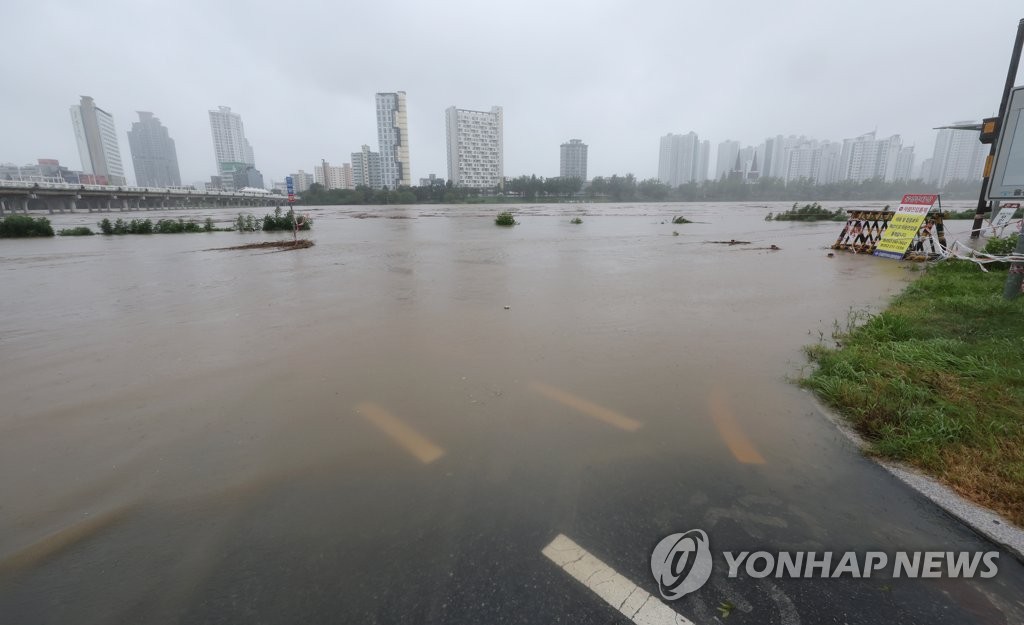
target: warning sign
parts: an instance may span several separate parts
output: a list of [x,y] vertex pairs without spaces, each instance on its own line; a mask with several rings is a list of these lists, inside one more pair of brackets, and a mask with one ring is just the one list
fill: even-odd
[[1020,207],[1020,203],[999,203],[1000,211],[991,222],[993,230],[998,230],[1000,233],[1012,220],[1013,216]]
[[930,237],[930,224],[922,228],[928,213],[938,198],[938,195],[908,194],[903,197],[899,207],[890,220],[886,229],[874,252],[875,256],[898,259],[902,259],[917,237]]

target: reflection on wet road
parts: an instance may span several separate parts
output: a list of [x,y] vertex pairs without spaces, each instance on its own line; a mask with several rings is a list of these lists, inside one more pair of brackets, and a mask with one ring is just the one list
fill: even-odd
[[[226,233],[0,242],[0,273],[9,296],[0,301],[0,623],[414,623],[609,622],[632,617],[604,599],[623,591],[661,603],[650,569],[651,550],[665,535],[702,527],[717,550],[984,550],[990,547],[868,462],[819,416],[808,395],[787,381],[805,362],[800,350],[853,309],[879,305],[912,276],[897,263],[850,256],[824,257],[835,225],[763,222],[772,205],[524,205],[515,229],[496,228],[493,208],[476,206],[313,208],[315,248],[285,253],[205,251],[275,235]],[[719,565],[703,590],[649,613],[682,615],[700,625],[719,619],[723,602],[733,606],[728,623],[1024,623],[1022,566],[1005,556],[992,580],[727,580]],[[556,564],[543,551],[561,536],[586,552],[591,573]],[[778,252],[704,243],[735,238],[783,248]],[[92,223],[95,214],[54,215],[57,226]],[[592,574],[615,581],[615,591],[578,579]],[[699,223],[673,226],[677,213]]]

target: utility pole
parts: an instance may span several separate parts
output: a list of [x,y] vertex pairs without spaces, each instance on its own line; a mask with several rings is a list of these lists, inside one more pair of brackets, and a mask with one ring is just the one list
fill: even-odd
[[[1018,28],[998,113],[999,125],[1003,123],[1011,91],[1015,85],[1022,49],[1024,45],[1024,19],[1020,19]],[[992,165],[996,151],[996,143],[992,142],[990,148],[990,153],[986,159],[982,184],[971,234],[969,238],[975,239],[979,237],[983,222],[983,217],[985,213],[990,211],[986,197],[990,180]]]

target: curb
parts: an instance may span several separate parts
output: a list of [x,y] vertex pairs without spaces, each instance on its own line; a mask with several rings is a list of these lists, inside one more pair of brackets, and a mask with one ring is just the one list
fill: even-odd
[[[902,463],[870,457],[873,461],[908,486],[930,500],[948,514],[961,522],[982,537],[1006,550],[1020,561],[1024,563],[1024,530],[993,511],[969,501],[951,489],[916,469]],[[871,446],[862,436],[848,425],[843,418],[823,405],[813,394],[809,393],[819,414],[835,425],[837,429],[859,449],[864,453]]]

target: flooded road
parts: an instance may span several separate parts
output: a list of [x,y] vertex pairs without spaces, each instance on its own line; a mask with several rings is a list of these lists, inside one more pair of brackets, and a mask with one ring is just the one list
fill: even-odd
[[[665,535],[702,527],[718,550],[988,550],[992,548],[858,454],[818,412],[810,396],[788,381],[806,364],[800,349],[825,337],[853,311],[882,305],[915,275],[899,262],[826,252],[842,225],[763,221],[780,204],[531,205],[514,207],[520,226],[496,228],[493,206],[333,207],[313,208],[315,248],[289,252],[217,251],[212,249],[291,235],[223,233],[0,241],[0,398],[0,623],[465,623],[608,622],[623,616],[541,554],[557,535],[565,535],[657,598],[659,590],[649,571],[651,550]],[[668,606],[699,624],[713,622],[723,601],[734,606],[729,623],[1024,622],[1022,566],[1004,553],[993,580],[726,580],[724,562],[705,589]],[[53,215],[55,226],[89,225],[105,215]],[[733,239],[752,242],[741,247],[706,243]],[[109,217],[167,217],[157,212]],[[697,224],[671,224],[680,213]]]

